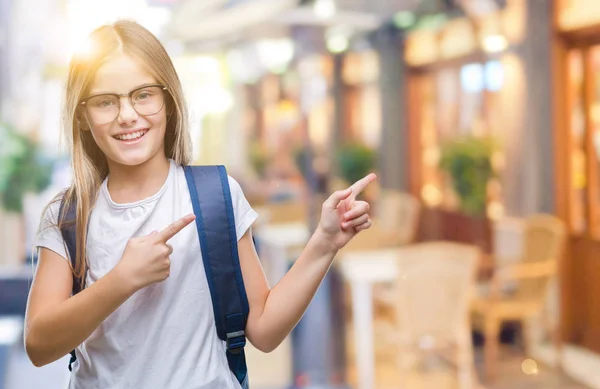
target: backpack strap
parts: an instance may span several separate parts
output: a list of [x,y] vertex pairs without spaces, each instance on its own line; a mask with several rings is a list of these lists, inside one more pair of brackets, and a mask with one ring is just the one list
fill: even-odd
[[[67,208],[64,196],[63,197],[60,204],[58,220],[62,237],[67,249],[68,254],[73,270],[76,266],[76,202],[72,201]],[[73,278],[72,295],[75,295],[82,290],[82,280],[73,273]],[[72,365],[76,360],[75,350],[70,351],[71,357],[68,365],[69,371],[72,371]],[[84,276],[83,282],[85,282],[85,278]]]
[[208,285],[210,290],[218,337],[226,343],[226,354],[229,366],[243,388],[247,388],[247,370],[244,349],[246,343],[245,330],[249,308],[239,261],[233,206],[227,173],[224,166],[185,166],[184,169],[193,208]]

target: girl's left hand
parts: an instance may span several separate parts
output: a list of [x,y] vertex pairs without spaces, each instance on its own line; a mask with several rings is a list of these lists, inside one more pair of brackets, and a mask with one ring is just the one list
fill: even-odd
[[321,218],[318,228],[325,239],[334,246],[334,249],[338,250],[342,248],[356,235],[361,231],[370,228],[372,224],[369,214],[370,207],[369,203],[362,201],[356,201],[356,197],[372,182],[378,177],[372,173],[355,183],[347,189],[334,192],[323,204]]

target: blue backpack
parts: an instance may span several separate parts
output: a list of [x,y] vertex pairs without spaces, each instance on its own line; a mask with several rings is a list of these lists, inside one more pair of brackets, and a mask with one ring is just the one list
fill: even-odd
[[[247,365],[245,359],[244,347],[246,343],[245,330],[249,309],[239,261],[234,215],[227,173],[224,166],[183,166],[196,220],[195,221],[200,243],[205,271],[210,291],[218,337],[226,343],[226,354],[230,370],[234,373],[243,389],[248,389]],[[67,210],[61,202],[59,220],[67,221],[60,230],[73,265],[75,267],[76,246],[75,223],[69,222],[75,220],[76,204],[71,204]],[[74,275],[72,295],[81,291],[82,280]],[[69,365],[69,371],[77,358],[73,349]]]

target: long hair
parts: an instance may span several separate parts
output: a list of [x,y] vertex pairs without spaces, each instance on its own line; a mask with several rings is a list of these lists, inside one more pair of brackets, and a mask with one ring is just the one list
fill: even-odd
[[[191,157],[191,143],[189,136],[186,108],[180,81],[172,62],[165,49],[154,35],[144,27],[132,21],[122,20],[113,24],[100,27],[93,31],[88,38],[87,46],[88,50],[76,53],[71,60],[68,73],[62,129],[64,137],[70,147],[73,182],[65,192],[56,198],[65,201],[65,208],[76,202],[76,256],[73,271],[74,277],[83,281],[86,269],[86,239],[88,222],[100,185],[108,174],[108,165],[105,156],[95,142],[90,131],[86,131],[87,122],[83,118],[79,102],[88,92],[97,70],[107,61],[116,55],[124,53],[135,59],[160,83],[167,87],[166,100],[167,118],[164,144],[166,156],[181,165],[189,164]],[[59,228],[72,221],[58,220]]]

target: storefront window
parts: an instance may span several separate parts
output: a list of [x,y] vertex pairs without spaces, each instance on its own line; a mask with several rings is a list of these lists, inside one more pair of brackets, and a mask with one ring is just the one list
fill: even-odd
[[381,110],[379,76],[379,58],[375,51],[348,53],[345,58],[342,73],[346,103],[346,112],[348,112],[348,122],[346,138],[361,142],[373,148],[378,148],[381,135]]
[[[415,76],[419,99],[418,109],[418,128],[421,144],[421,197],[429,206],[442,206],[449,209],[457,209],[458,201],[449,181],[438,168],[440,149],[443,142],[457,136],[470,134],[483,136],[494,135],[494,123],[499,113],[496,96],[503,87],[503,70],[501,62],[495,61],[467,63],[461,66],[449,67]],[[494,216],[500,216],[503,210],[501,198],[501,188],[498,181],[490,183],[489,206]]]

